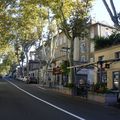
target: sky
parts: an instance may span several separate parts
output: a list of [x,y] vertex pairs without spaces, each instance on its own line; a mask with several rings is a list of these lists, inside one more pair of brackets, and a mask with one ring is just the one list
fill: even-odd
[[[95,18],[95,20],[101,22],[106,21],[104,22],[110,25],[113,25],[113,23],[107,11],[107,10],[104,5],[102,1],[103,0],[95,0],[95,1],[92,8],[91,14],[92,18]],[[120,0],[113,0],[115,7],[117,12],[120,12]],[[111,0],[106,0],[109,5],[110,8],[111,6],[109,1]]]

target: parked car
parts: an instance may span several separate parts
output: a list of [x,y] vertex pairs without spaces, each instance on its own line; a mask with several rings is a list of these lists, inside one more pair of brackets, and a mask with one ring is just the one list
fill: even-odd
[[2,76],[0,74],[0,79],[2,79]]

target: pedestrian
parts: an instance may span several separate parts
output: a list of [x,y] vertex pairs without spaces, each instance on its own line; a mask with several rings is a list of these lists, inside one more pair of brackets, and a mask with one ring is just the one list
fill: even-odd
[[52,87],[51,83],[51,79],[50,76],[48,76],[49,86],[50,89]]

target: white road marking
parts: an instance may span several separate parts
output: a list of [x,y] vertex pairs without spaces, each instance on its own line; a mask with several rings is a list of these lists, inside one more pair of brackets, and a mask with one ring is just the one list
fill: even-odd
[[38,86],[38,88],[39,88],[43,90],[47,90],[45,88]]
[[85,119],[70,112],[61,108],[46,101],[32,94],[21,88],[15,84],[7,80],[8,82],[21,91],[36,99],[43,102],[44,103],[50,106],[52,106],[52,107],[57,109],[67,114],[76,118],[80,120],[85,120]]

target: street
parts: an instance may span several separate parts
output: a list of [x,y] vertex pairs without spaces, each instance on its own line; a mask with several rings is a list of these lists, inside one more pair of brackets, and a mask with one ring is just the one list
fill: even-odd
[[45,88],[39,87],[39,85],[35,84],[26,84],[23,82],[6,78],[7,79],[1,80],[0,78],[0,120],[120,120],[120,109],[118,109],[101,104],[85,100],[81,100],[79,97],[75,97],[61,94],[50,90]]

